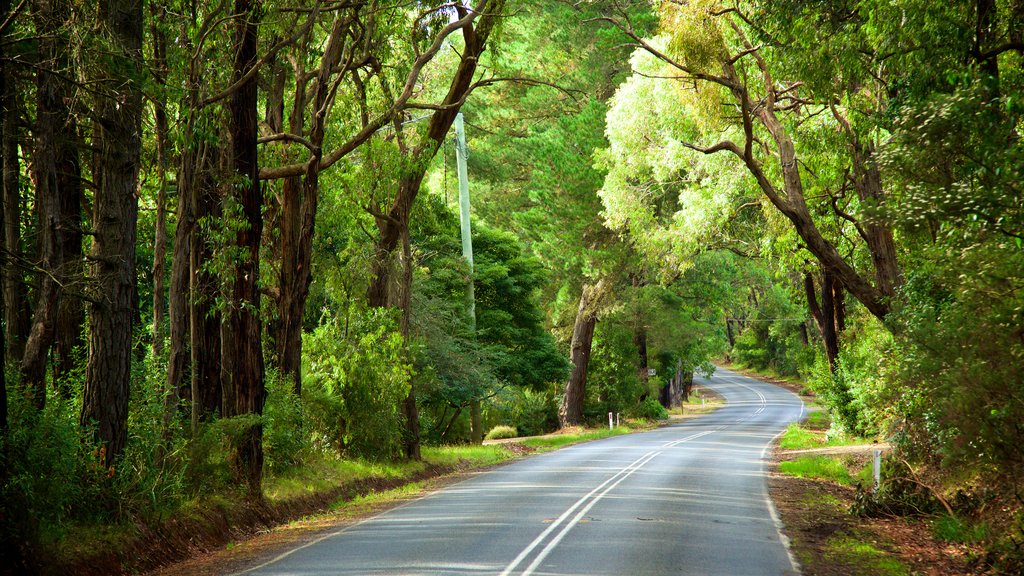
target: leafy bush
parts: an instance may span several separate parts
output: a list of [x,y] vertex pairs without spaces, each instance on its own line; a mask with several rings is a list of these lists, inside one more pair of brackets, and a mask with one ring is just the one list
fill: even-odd
[[401,452],[403,423],[399,409],[400,402],[408,396],[410,384],[410,367],[403,354],[402,340],[390,310],[370,309],[356,315],[348,327],[333,319],[328,319],[310,334],[306,334],[304,342],[306,368],[303,386],[309,424],[321,447],[332,447],[341,455],[373,459],[397,457]]
[[485,439],[490,440],[514,438],[518,436],[516,428],[514,427],[503,425],[499,425],[494,427],[486,434]]
[[287,378],[281,379],[276,372],[268,371],[266,379],[267,396],[263,417],[263,444],[265,459],[265,465],[268,471],[273,472],[302,463],[304,452],[310,448],[310,434],[303,417],[304,412],[301,399],[294,394],[291,381]]
[[667,410],[656,400],[652,398],[647,398],[629,410],[628,414],[633,417],[651,420],[663,420],[668,419],[669,415]]

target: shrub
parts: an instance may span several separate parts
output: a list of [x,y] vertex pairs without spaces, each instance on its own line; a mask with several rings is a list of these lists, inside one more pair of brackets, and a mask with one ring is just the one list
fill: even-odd
[[337,320],[329,319],[304,338],[305,360],[308,365],[304,386],[310,429],[324,445],[334,448],[341,455],[373,459],[397,457],[401,452],[403,424],[398,405],[409,393],[411,369],[404,356],[402,341],[391,311],[373,309],[356,314],[349,327],[343,327]]
[[638,404],[629,411],[629,414],[634,417],[650,420],[663,420],[668,419],[669,415],[667,410],[656,400],[652,398],[648,398]]
[[503,425],[499,425],[492,428],[486,435],[485,439],[490,440],[514,438],[518,436],[516,428],[511,426]]

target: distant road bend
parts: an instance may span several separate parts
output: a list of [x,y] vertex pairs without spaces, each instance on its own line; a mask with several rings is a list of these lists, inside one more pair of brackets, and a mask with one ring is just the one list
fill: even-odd
[[624,575],[778,576],[799,573],[780,535],[766,489],[762,462],[771,439],[802,414],[800,398],[785,390],[720,368],[710,380],[696,380],[725,397],[728,405],[710,415],[651,431],[587,443],[526,459],[487,472],[303,545],[239,575],[495,575],[499,576]]

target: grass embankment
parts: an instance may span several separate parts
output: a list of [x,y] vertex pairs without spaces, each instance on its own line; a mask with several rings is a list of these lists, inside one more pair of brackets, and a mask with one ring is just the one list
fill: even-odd
[[258,534],[266,534],[276,527],[286,525],[289,534],[272,540],[271,546],[283,546],[305,534],[380,511],[396,504],[422,495],[453,474],[479,470],[520,457],[524,454],[549,451],[573,444],[651,428],[653,423],[632,420],[614,429],[581,429],[508,443],[477,446],[424,447],[420,462],[376,462],[337,459],[326,456],[311,458],[281,473],[268,473],[264,481],[264,502],[249,503],[240,492],[226,491],[199,495],[162,518],[110,526],[80,526],[68,528],[63,537],[48,544],[44,555],[53,563],[39,568],[41,573],[89,575],[144,572],[214,550],[229,548],[235,556],[247,549],[253,554],[265,553],[266,545],[244,546],[239,544]]

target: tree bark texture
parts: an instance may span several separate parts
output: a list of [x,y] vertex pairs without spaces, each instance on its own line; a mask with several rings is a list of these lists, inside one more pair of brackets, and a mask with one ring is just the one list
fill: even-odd
[[570,346],[570,358],[572,368],[559,409],[559,422],[561,427],[573,426],[583,424],[583,411],[587,374],[597,319],[597,313],[604,290],[604,280],[602,279],[595,285],[584,285],[582,291]]
[[98,27],[109,39],[108,55],[96,65],[98,94],[94,106],[95,121],[93,134],[95,191],[93,205],[93,244],[91,254],[91,274],[95,289],[95,300],[89,304],[88,354],[81,420],[83,426],[96,426],[96,438],[105,444],[106,465],[110,466],[122,452],[126,443],[131,357],[135,246],[138,207],[137,196],[141,138],[142,92],[138,83],[141,79],[143,21],[141,0],[105,0],[98,3]]
[[[229,106],[231,145],[232,188],[246,224],[236,233],[236,245],[244,256],[236,263],[232,272],[230,300],[221,332],[223,367],[222,371],[225,417],[262,413],[265,398],[264,367],[261,344],[262,329],[259,315],[260,295],[258,288],[259,256],[262,233],[262,198],[258,177],[257,150],[257,78],[254,74],[231,94]],[[234,11],[236,15],[232,84],[238,83],[256,63],[260,2],[251,0],[235,0]],[[261,425],[252,425],[235,440],[234,461],[239,479],[246,483],[250,498],[261,499],[261,487],[263,458]]]
[[[277,343],[281,374],[292,377],[293,389],[297,395],[301,394],[302,323],[312,277],[311,272],[312,246],[319,193],[319,174],[327,114],[331,99],[331,78],[342,57],[348,21],[339,13],[335,18],[319,68],[312,86],[310,131],[309,140],[313,145],[310,161],[302,178],[287,178],[284,184],[282,212],[280,290],[279,306],[280,332]],[[301,121],[303,114],[297,100],[296,109],[292,116],[293,124],[298,120],[299,126],[292,127],[294,133],[301,133]]]
[[3,238],[6,251],[2,269],[4,300],[5,339],[7,346],[7,360],[16,366],[21,364],[31,319],[29,307],[24,305],[26,300],[25,280],[22,261],[21,228],[22,201],[20,191],[20,162],[19,151],[21,106],[16,78],[12,70],[13,60],[2,58],[4,89],[2,96],[2,119],[3,137],[1,142],[3,155],[2,175],[4,211],[3,228]]
[[839,351],[838,344],[838,336],[836,326],[836,309],[834,295],[834,289],[835,279],[828,271],[823,274],[821,293],[821,305],[818,303],[814,281],[812,276],[808,271],[804,278],[805,292],[809,309],[822,337],[827,359],[830,369],[834,372],[837,367],[837,360]]
[[[166,303],[165,277],[166,273],[167,211],[168,196],[167,191],[168,143],[169,132],[166,105],[161,94],[153,102],[155,127],[157,193],[153,264],[153,358],[158,362],[162,359],[164,347],[164,310]],[[153,75],[156,82],[163,87],[166,83],[167,67],[166,55],[167,41],[163,26],[165,21],[165,8],[154,1],[151,5],[151,33],[153,45]],[[173,404],[177,404],[178,387],[174,386],[169,390]]]
[[[221,374],[222,352],[220,334],[223,314],[214,306],[218,293],[218,279],[210,272],[204,269],[204,264],[213,258],[211,247],[202,235],[198,227],[193,225],[189,243],[191,247],[189,267],[190,317],[191,382],[190,389],[193,408],[193,427],[198,430],[198,422],[225,415]],[[193,217],[196,221],[203,218],[216,219],[222,217],[217,182],[213,175],[220,149],[214,146],[205,147],[200,164],[201,169],[196,183],[191,190]]]
[[[8,417],[8,406],[6,386],[6,358],[5,331],[0,329],[0,459],[6,461]],[[8,83],[8,68],[5,45],[6,34],[0,33],[0,172],[6,162],[5,153],[6,149],[3,145],[6,141],[6,136],[3,118],[6,114],[5,107],[8,101],[8,90],[14,87]],[[1,284],[9,266],[5,260],[5,252],[6,244],[4,234],[0,234],[0,266],[4,271],[0,277]],[[5,203],[3,197],[2,175],[0,175],[0,227],[5,224]],[[0,0],[0,19],[6,19],[10,11],[10,0]],[[3,286],[0,286],[0,315],[5,311]],[[0,473],[0,483],[6,484],[7,472],[6,467]]]

